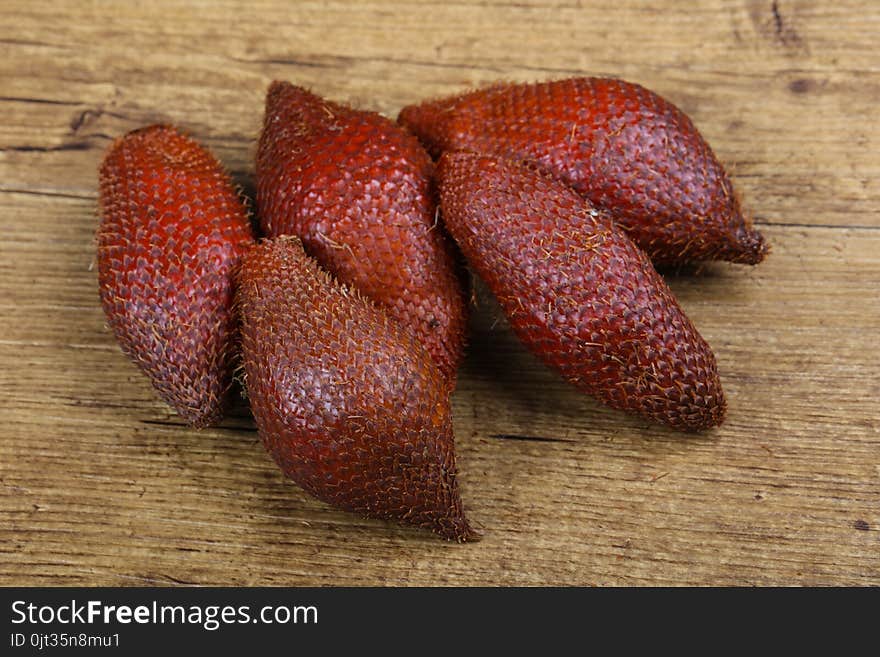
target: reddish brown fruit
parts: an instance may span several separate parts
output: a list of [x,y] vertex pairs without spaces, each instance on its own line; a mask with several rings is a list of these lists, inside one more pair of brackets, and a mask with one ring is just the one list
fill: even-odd
[[308,252],[343,283],[353,286],[386,309],[393,318],[414,330],[452,387],[463,352],[466,323],[466,299],[450,241],[437,226],[435,204],[430,191],[431,160],[418,141],[386,117],[332,103],[287,82],[273,82],[268,91],[264,126],[257,155],[257,195],[261,224],[267,236],[297,235]]
[[470,150],[517,160],[531,160],[598,206],[605,207],[657,264],[676,264],[705,260],[724,260],[757,265],[769,251],[763,237],[744,216],[726,172],[688,117],[671,103],[641,86],[620,80],[599,78],[576,78],[543,83],[502,85],[402,109],[398,120],[417,135],[435,155],[447,150]]
[[450,540],[464,541],[475,538],[463,513],[457,485],[449,395],[439,370],[412,334],[363,297],[336,282],[306,255],[296,237],[265,241],[244,257],[239,278],[238,303],[242,320],[242,351],[248,396],[264,444],[285,473],[312,495],[334,506],[369,516],[425,527]]
[[220,418],[231,380],[231,360],[235,331],[233,300],[233,271],[244,250],[254,241],[246,211],[221,163],[194,141],[168,126],[152,126],[129,133],[111,146],[100,169],[100,206],[102,221],[98,234],[98,266],[101,301],[109,323],[124,352],[142,369],[162,396],[189,424],[200,428]]
[[722,423],[726,407],[712,351],[677,304],[671,292],[644,253],[607,216],[560,183],[530,168],[487,156],[465,153],[447,153],[441,157],[437,171],[444,222],[474,269],[496,295],[516,334],[531,350],[573,384],[614,408],[631,411],[681,430],[702,430]]

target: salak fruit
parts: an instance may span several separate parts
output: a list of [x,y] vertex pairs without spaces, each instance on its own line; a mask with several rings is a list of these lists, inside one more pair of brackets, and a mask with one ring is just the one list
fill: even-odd
[[267,236],[294,235],[300,237],[308,253],[343,283],[351,285],[382,306],[396,320],[413,330],[439,367],[452,389],[462,355],[466,324],[466,296],[451,242],[438,225],[431,189],[432,161],[416,139],[390,120],[375,113],[360,111],[324,100],[302,88],[275,81],[268,90],[263,131],[260,137],[256,163],[258,208],[262,228]]
[[554,179],[527,166],[473,153],[446,153],[439,160],[437,174],[443,220],[473,269],[483,278],[498,299],[515,333],[533,352],[567,380],[612,407],[627,410],[680,430],[702,430],[722,423],[726,408],[713,353],[684,313],[646,255],[612,221],[609,216]]
[[231,380],[236,325],[232,309],[235,268],[242,254],[254,242],[246,210],[222,165],[198,143],[169,126],[150,126],[127,134],[112,144],[100,168],[100,211],[102,219],[97,235],[98,248],[97,259],[101,300],[108,322],[122,348],[149,378],[160,394],[189,424],[200,428],[220,418]]
[[463,512],[457,484],[449,394],[440,372],[412,332],[401,327],[380,308],[349,287],[342,286],[305,254],[298,238],[284,237],[262,242],[245,256],[240,270],[237,303],[241,316],[242,354],[248,397],[263,443],[286,475],[314,496],[340,509],[427,528],[450,540],[464,541],[475,538]]
[[615,79],[597,78],[575,78],[532,84],[502,84],[458,96],[405,107],[397,120],[417,135],[435,156],[446,150],[465,150],[536,162],[544,170],[571,187],[594,204],[611,212],[616,220],[657,264],[672,265],[705,260],[723,260],[754,265],[762,260],[769,249],[762,236],[744,216],[728,175],[689,118],[674,105],[642,86]]

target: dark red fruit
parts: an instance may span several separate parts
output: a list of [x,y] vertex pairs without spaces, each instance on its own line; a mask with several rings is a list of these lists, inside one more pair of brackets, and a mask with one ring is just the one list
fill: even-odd
[[418,141],[386,117],[332,103],[287,82],[273,82],[268,91],[264,126],[257,155],[257,197],[262,228],[268,236],[295,235],[301,238],[308,253],[345,284],[351,285],[385,308],[392,317],[414,331],[452,387],[462,355],[466,323],[466,299],[449,240],[437,225],[435,204],[430,191],[431,160]]
[[496,295],[516,334],[531,350],[573,384],[614,408],[631,411],[680,430],[702,430],[722,423],[726,407],[712,351],[683,312],[645,254],[608,217],[564,185],[532,169],[488,156],[466,153],[446,153],[440,159],[437,170],[443,219],[471,265]]
[[100,207],[102,221],[98,234],[98,266],[101,301],[109,323],[124,352],[142,369],[162,396],[189,424],[200,428],[220,418],[231,380],[231,365],[236,324],[233,311],[233,269],[253,239],[247,213],[222,165],[195,141],[169,126],[152,126],[129,133],[112,144],[100,169]]
[[297,238],[281,238],[263,242],[244,257],[239,278],[238,304],[242,320],[242,352],[248,396],[263,442],[283,471],[308,492],[331,505],[372,517],[394,520],[430,529],[449,540],[465,541],[475,537],[463,513],[457,485],[449,394],[440,372],[413,335],[352,289],[339,285],[306,254]]
[[606,209],[656,264],[676,264],[705,260],[724,260],[757,265],[769,251],[763,237],[744,216],[727,174],[689,118],[671,103],[641,86],[620,80],[599,78],[579,78],[532,84],[504,84],[450,98],[405,107],[397,120],[416,134],[435,156],[446,150],[467,150],[534,162],[593,203]]

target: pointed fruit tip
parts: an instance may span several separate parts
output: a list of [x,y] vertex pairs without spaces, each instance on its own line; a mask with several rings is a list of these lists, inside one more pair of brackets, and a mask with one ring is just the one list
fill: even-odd
[[288,87],[293,86],[289,82],[281,80],[273,80],[270,84],[268,88],[268,92],[270,95],[279,93],[280,92]]
[[461,515],[434,529],[435,533],[441,537],[451,542],[464,543],[471,543],[478,542],[483,539],[483,534],[472,527],[464,516]]
[[756,265],[763,261],[770,251],[770,245],[759,231],[752,229],[748,229],[745,234],[744,237],[740,240],[742,259],[736,261],[745,264]]
[[689,433],[695,433],[707,431],[722,425],[726,418],[727,410],[727,402],[722,393],[719,391],[720,398],[713,404],[705,408],[696,416],[690,416],[684,419],[684,422],[673,427]]

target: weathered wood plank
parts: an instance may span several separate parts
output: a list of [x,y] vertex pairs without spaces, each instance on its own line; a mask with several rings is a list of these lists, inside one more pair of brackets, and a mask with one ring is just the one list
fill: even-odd
[[[0,9],[0,273],[0,584],[880,584],[880,294],[880,163],[877,159],[880,61],[875,44],[880,15],[870,2],[698,2],[656,9],[628,0],[600,9],[574,2],[427,2],[316,3],[98,4],[83,7],[7,2]],[[246,188],[252,183],[252,158],[266,84],[275,77],[292,79],[321,93],[393,115],[406,103],[502,78],[527,80],[583,73],[618,75],[652,86],[688,110],[725,162],[775,248],[767,262],[754,269],[717,264],[669,278],[683,306],[716,350],[731,408],[728,423],[707,435],[681,436],[603,408],[559,381],[518,344],[491,299],[481,289],[468,356],[453,403],[465,506],[486,537],[472,546],[447,545],[427,535],[335,512],[285,482],[262,448],[243,401],[221,426],[196,433],[183,427],[116,347],[99,307],[93,267],[97,165],[110,139],[153,120],[179,122],[214,149]]]

